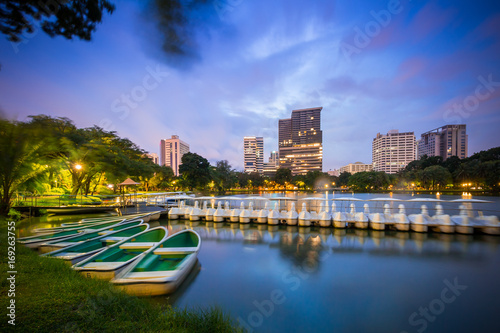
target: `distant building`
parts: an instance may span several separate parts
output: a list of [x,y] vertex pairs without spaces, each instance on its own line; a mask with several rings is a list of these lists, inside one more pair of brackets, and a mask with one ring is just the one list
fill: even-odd
[[263,173],[265,176],[272,177],[276,174],[276,172],[279,167],[279,155],[277,151],[272,151],[270,154],[269,159],[267,163],[264,163],[263,169]]
[[340,170],[338,169],[333,169],[335,170],[331,170],[327,171],[327,174],[330,176],[334,176],[338,177],[340,174]]
[[183,155],[189,152],[189,145],[179,139],[178,135],[172,135],[171,139],[161,140],[160,145],[160,166],[170,166],[173,170],[175,176],[179,176],[179,167],[182,163],[181,160]]
[[384,135],[378,133],[372,144],[372,163],[374,171],[382,171],[391,174],[396,173],[407,165],[407,164],[416,159],[416,142],[414,132],[407,132],[401,133],[397,130],[392,130]]
[[252,137],[244,137],[244,171],[248,173],[254,172],[263,173],[264,157],[264,141],[263,137]]
[[340,173],[344,172],[348,172],[352,174],[354,174],[358,172],[370,171],[374,170],[372,164],[365,164],[361,162],[354,162],[356,163],[351,163],[345,166],[341,167],[339,171]]
[[446,125],[427,132],[423,133],[418,141],[418,158],[426,155],[430,157],[433,156],[442,156],[443,161],[452,156],[456,156],[462,159],[468,157],[468,136],[466,133],[466,124],[461,124],[459,125]]
[[145,154],[146,157],[152,160],[155,164],[159,165],[159,156],[155,153],[149,153]]
[[287,119],[280,119],[278,124],[279,130],[279,149],[280,167],[288,168],[292,171],[292,175],[305,174],[309,171],[322,171],[323,154],[321,122],[321,115],[322,107],[316,108],[301,109],[292,111],[291,118]]

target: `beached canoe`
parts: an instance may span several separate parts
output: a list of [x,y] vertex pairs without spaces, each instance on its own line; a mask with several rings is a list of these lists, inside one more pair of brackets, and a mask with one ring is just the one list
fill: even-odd
[[73,265],[93,255],[106,249],[110,246],[119,242],[125,240],[134,236],[141,232],[148,230],[149,226],[147,223],[133,226],[129,225],[127,228],[96,237],[92,239],[50,252],[42,255],[44,256],[62,259]]
[[60,240],[52,240],[41,244],[38,248],[39,252],[43,254],[57,250],[89,240],[104,235],[117,231],[125,229],[143,223],[143,220],[133,220],[133,221],[112,225],[111,227],[97,230],[92,232],[79,233],[71,237]]
[[116,278],[111,281],[114,285],[130,294],[138,296],[150,296],[168,294],[176,290],[179,286],[186,278],[197,262],[197,255],[201,245],[201,238],[195,231],[189,230],[184,230],[169,237],[154,248],[142,255],[142,257],[120,273]]
[[108,280],[114,278],[116,274],[140,257],[140,255],[156,246],[165,239],[168,234],[168,230],[163,227],[157,227],[140,233],[128,239],[119,242],[109,247],[105,250],[94,255],[74,265],[73,268],[85,276],[99,278]]

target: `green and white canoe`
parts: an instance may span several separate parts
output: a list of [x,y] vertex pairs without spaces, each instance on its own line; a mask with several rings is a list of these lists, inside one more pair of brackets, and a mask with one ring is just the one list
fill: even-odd
[[95,218],[86,218],[79,220],[81,221],[73,222],[69,222],[61,224],[61,226],[71,227],[73,226],[91,224],[105,222],[110,220],[123,219],[129,221],[127,220],[143,219],[144,223],[148,223],[150,219],[149,215],[151,215],[151,213],[147,212],[149,213],[141,213],[131,214],[119,216],[114,215],[114,216],[99,217]]
[[39,252],[43,254],[57,250],[89,240],[104,235],[127,228],[143,223],[143,220],[134,220],[134,221],[119,223],[121,224],[112,225],[111,227],[91,232],[80,233],[68,238],[65,238],[61,240],[55,240],[43,243],[38,247]]
[[48,242],[57,240],[60,241],[74,236],[78,234],[83,233],[97,231],[102,231],[116,225],[120,224],[124,220],[115,221],[104,223],[100,223],[98,224],[85,226],[77,228],[72,228],[68,230],[61,230],[56,232],[50,233],[31,236],[17,239],[17,241],[27,247],[37,249],[43,244]]
[[128,239],[119,242],[109,247],[105,250],[94,255],[89,258],[74,265],[73,268],[82,274],[87,277],[92,277],[104,279],[111,279],[128,265],[140,257],[141,254],[153,248],[165,239],[168,234],[168,230],[162,226],[153,228],[140,233]]
[[127,221],[126,220],[125,218],[119,217],[121,218],[117,218],[109,220],[98,222],[81,224],[77,225],[64,226],[62,225],[58,227],[46,228],[42,228],[34,229],[33,232],[37,234],[43,234],[56,232],[61,231],[66,231],[78,229],[91,228],[95,226],[107,225],[111,225],[123,222]]
[[201,244],[201,238],[195,231],[189,230],[184,230],[167,238],[155,247],[141,255],[141,258],[133,263],[126,269],[121,272],[116,278],[111,281],[114,285],[130,294],[138,296],[152,296],[173,293],[186,278],[197,262],[197,257]]
[[116,231],[103,235],[98,236],[92,239],[44,254],[42,256],[57,258],[62,259],[73,265],[93,255],[106,249],[110,246],[119,242],[135,236],[139,233],[149,229],[149,224],[139,224],[141,225],[129,226],[124,229]]

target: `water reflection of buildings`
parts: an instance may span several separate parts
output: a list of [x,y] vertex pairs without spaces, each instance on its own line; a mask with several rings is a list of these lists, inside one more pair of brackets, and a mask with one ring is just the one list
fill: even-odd
[[283,257],[290,259],[296,266],[309,267],[312,271],[320,264],[322,255],[327,254],[332,255],[344,253],[366,253],[373,255],[420,257],[431,258],[452,257],[475,260],[481,258],[485,252],[496,251],[500,243],[500,237],[484,235],[430,234],[409,232],[339,229],[311,227],[304,228],[296,226],[216,223],[206,222],[185,222],[169,223],[169,229],[172,233],[188,228],[197,231],[204,241],[227,242],[238,242],[260,246],[267,246],[278,249]]

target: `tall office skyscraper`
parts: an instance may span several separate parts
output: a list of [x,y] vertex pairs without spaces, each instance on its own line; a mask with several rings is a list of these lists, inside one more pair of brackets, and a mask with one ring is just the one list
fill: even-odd
[[189,152],[189,145],[179,139],[178,135],[172,135],[171,139],[161,140],[160,145],[160,166],[170,166],[173,170],[175,175],[179,177],[179,167],[182,163],[181,160],[183,155]]
[[442,156],[443,161],[452,156],[457,156],[461,159],[468,157],[468,136],[466,133],[466,124],[461,124],[459,125],[446,125],[422,134],[421,138],[418,142],[418,158],[424,155],[431,156]]
[[414,132],[409,132],[399,133],[398,130],[391,130],[385,136],[378,133],[372,144],[372,163],[374,171],[382,171],[393,175],[408,164],[416,159],[416,142]]
[[263,137],[244,137],[244,171],[249,173],[252,172],[256,172],[263,173],[264,155],[264,142]]
[[315,170],[322,171],[322,161],[323,157],[322,144],[321,115],[322,107],[315,108],[301,109],[292,111],[291,118],[279,120],[279,150],[280,166],[291,169],[292,175],[303,174]]

